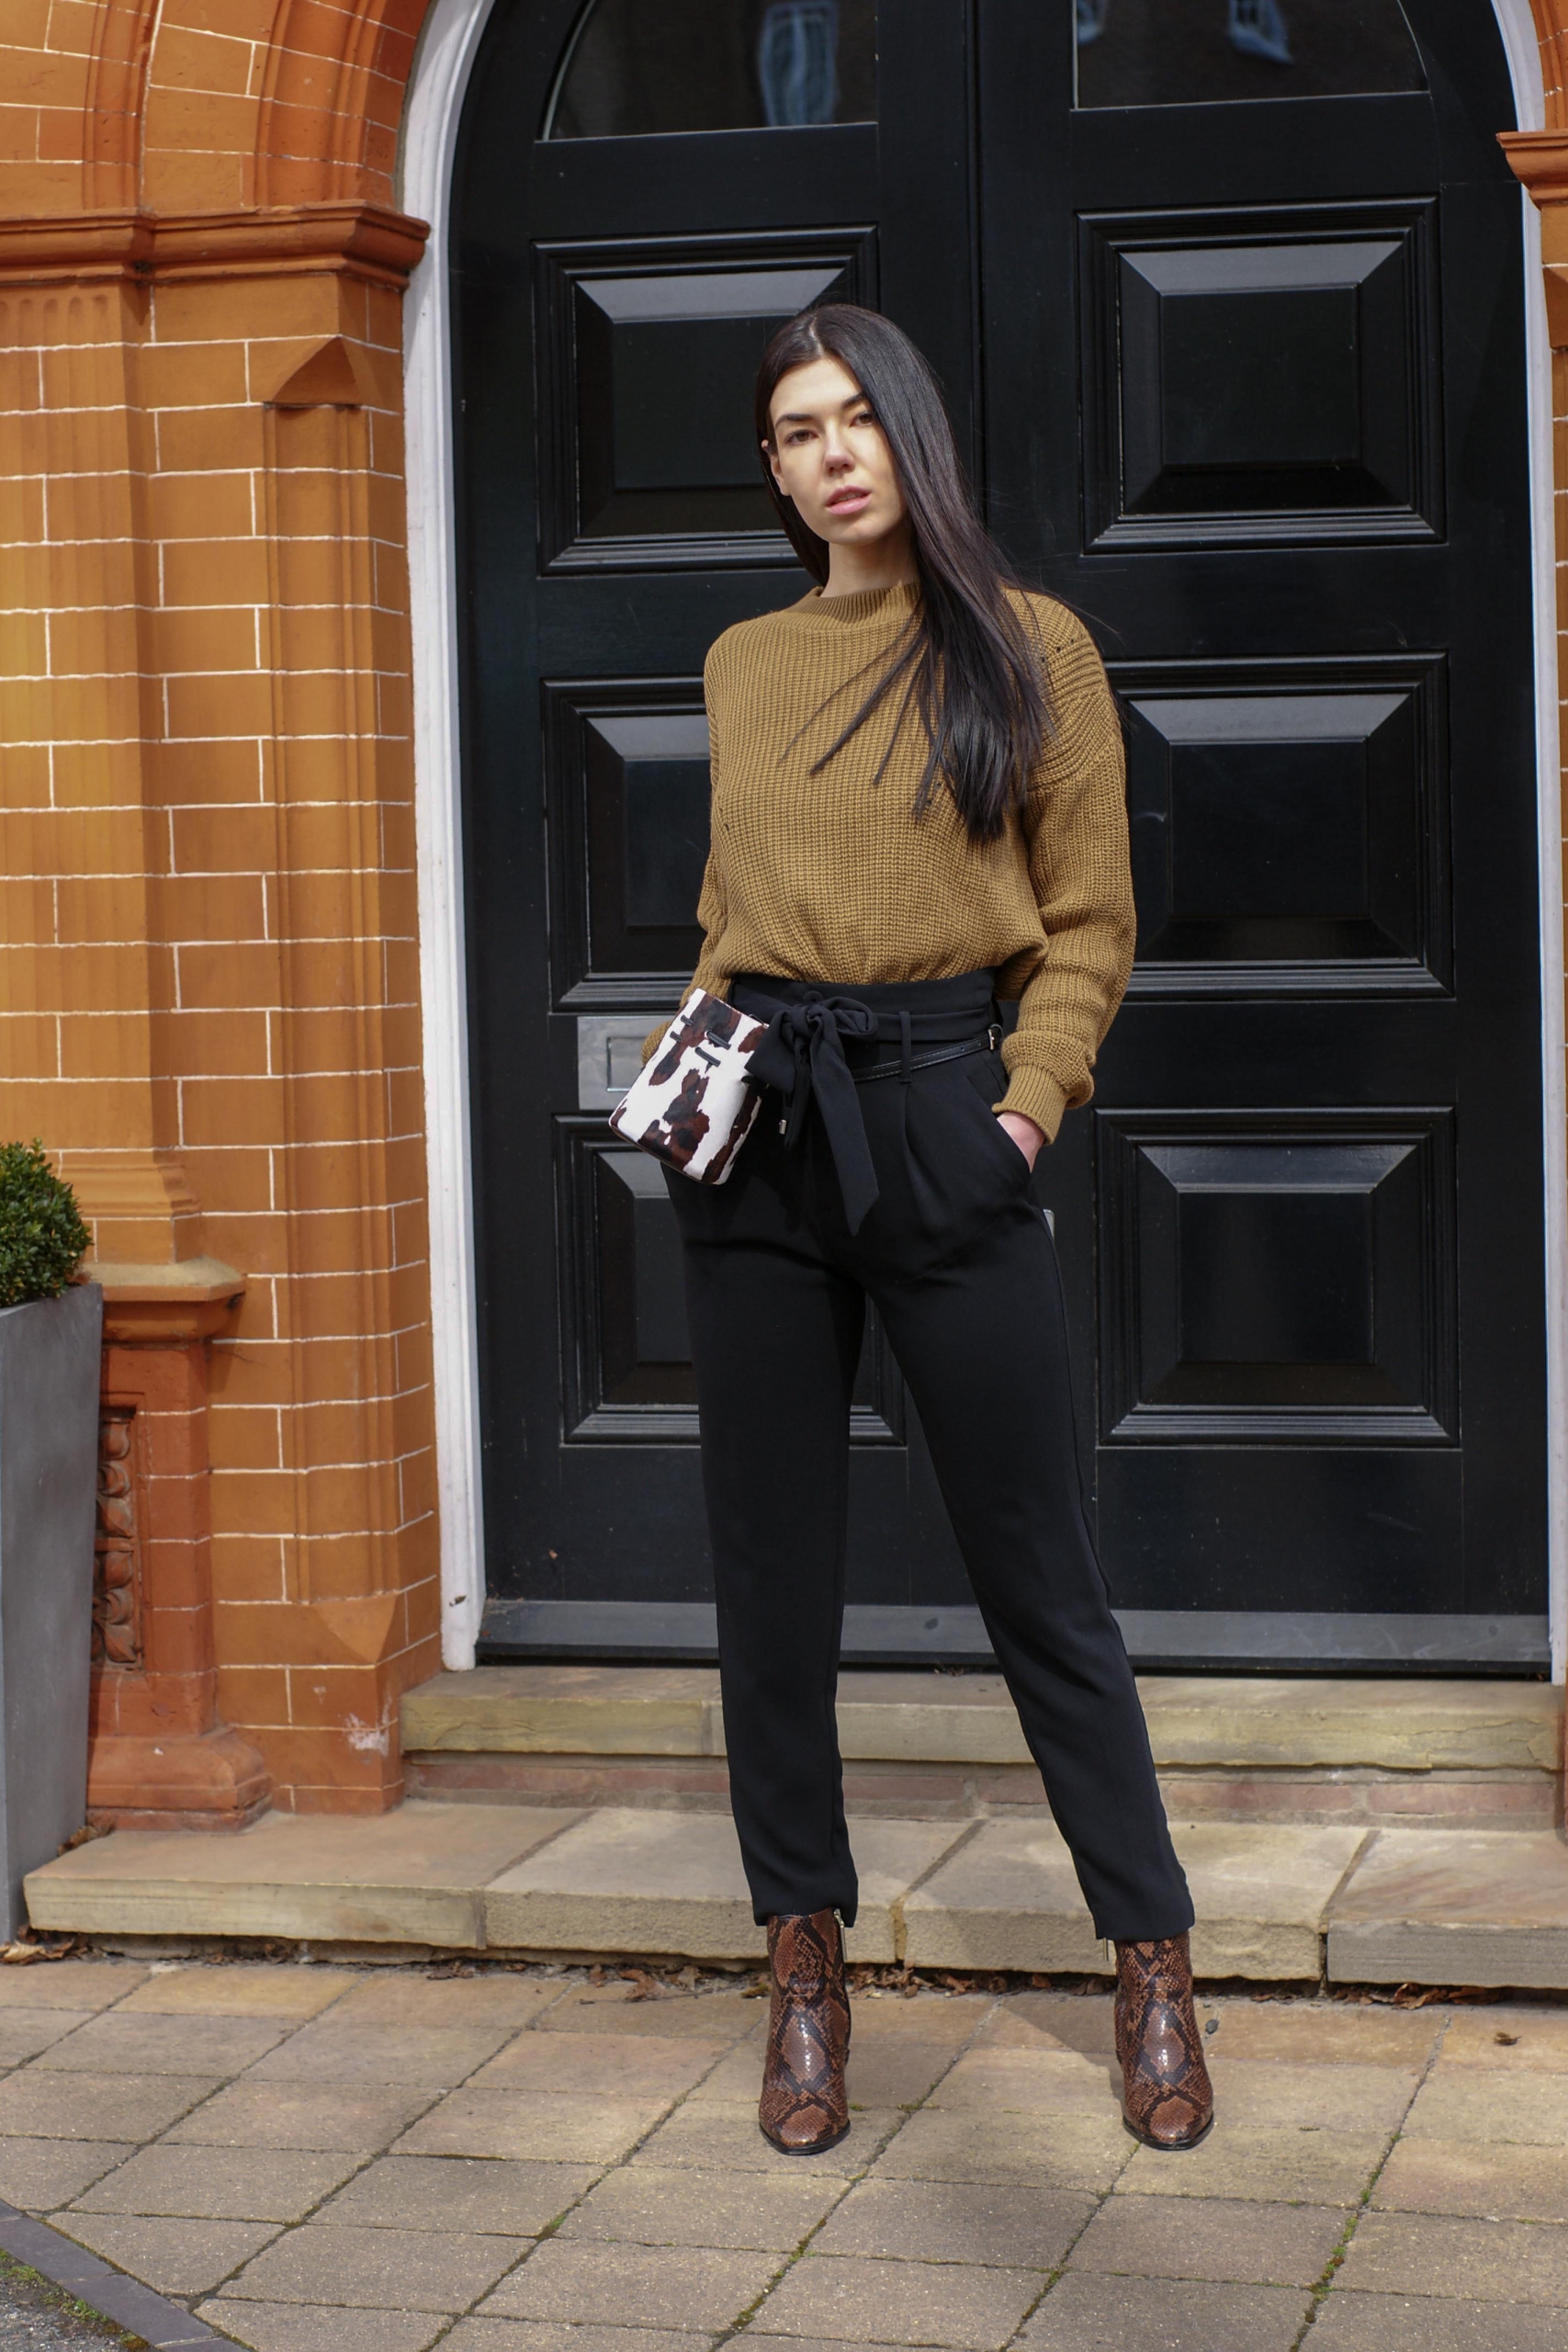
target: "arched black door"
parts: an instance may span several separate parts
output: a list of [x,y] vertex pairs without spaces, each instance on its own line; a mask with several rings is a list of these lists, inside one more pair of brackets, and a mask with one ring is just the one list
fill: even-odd
[[[1133,989],[1101,1060],[1098,1095],[1042,1163],[1077,1329],[1083,1470],[1132,1647],[1145,1661],[1538,1667],[1545,1657],[1544,1351],[1529,532],[1518,193],[1494,141],[1512,106],[1491,12],[1455,0],[1082,0],[974,11],[961,0],[500,0],[465,112],[455,213],[467,844],[484,1396],[489,1646],[498,1653],[699,1655],[712,1645],[694,1425],[672,1225],[658,1171],[610,1137],[602,1114],[690,966],[707,812],[700,665],[719,628],[801,593],[752,469],[746,387],[771,323],[829,292],[879,305],[913,333],[942,372],[998,529],[1025,571],[1082,611],[1100,639],[1125,711],[1141,941]],[[857,1403],[848,1654],[869,1658],[974,1657],[982,1639],[897,1371],[873,1330]]]

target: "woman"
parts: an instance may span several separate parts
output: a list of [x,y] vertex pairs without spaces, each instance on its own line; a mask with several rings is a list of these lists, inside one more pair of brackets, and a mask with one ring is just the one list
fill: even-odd
[[[832,304],[786,323],[764,354],[756,397],[764,473],[788,537],[819,585],[797,604],[726,631],[709,653],[705,681],[713,751],[712,847],[698,913],[705,936],[694,983],[771,1024],[751,1067],[770,1091],[724,1186],[669,1176],[684,1251],[713,1554],[731,1800],[757,1920],[767,1925],[773,2000],[759,2121],[776,2147],[811,2154],[843,2139],[849,2017],[840,1927],[853,1920],[858,1890],[843,1811],[834,1703],[843,1594],[849,1412],[867,1296],[874,1300],[917,1407],[984,1619],[1100,1934],[1118,1945],[1117,2040],[1129,2128],[1156,2148],[1190,2147],[1210,2127],[1213,2101],[1192,2010],[1187,1885],[1169,1839],[1137,1693],[1081,1508],[1059,1278],[1049,1227],[1029,1194],[1030,1168],[1067,1107],[1089,1099],[1092,1061],[1126,984],[1134,942],[1120,729],[1102,667],[1087,632],[1059,604],[1020,591],[976,515],[935,378],[906,336],[874,312]],[[996,998],[1018,1000],[1018,1025],[1000,1049]]]

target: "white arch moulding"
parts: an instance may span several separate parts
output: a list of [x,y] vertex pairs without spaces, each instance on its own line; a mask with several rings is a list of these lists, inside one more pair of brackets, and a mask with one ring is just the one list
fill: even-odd
[[[404,108],[397,201],[432,227],[426,251],[410,283],[405,310],[408,519],[413,663],[418,882],[444,1663],[470,1668],[485,1600],[460,807],[449,273],[451,185],[457,129],[473,61],[495,0],[434,0],[421,34]],[[1531,487],[1542,1035],[1551,1626],[1553,1679],[1562,1682],[1568,1653],[1568,1095],[1564,1069],[1562,835],[1559,747],[1550,347],[1540,265],[1540,215],[1520,188],[1527,290],[1527,361]],[[1544,127],[1544,95],[1538,35],[1528,0],[1492,0],[1511,74],[1519,129]]]

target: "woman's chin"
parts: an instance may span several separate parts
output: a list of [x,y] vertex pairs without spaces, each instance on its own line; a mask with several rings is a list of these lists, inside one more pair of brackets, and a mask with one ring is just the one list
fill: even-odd
[[818,534],[831,545],[863,547],[872,547],[887,538],[898,526],[874,514],[863,513],[846,516],[829,512],[823,514],[816,526]]

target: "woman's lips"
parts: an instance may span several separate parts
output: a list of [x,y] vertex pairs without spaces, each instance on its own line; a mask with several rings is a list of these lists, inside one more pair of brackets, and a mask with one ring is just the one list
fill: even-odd
[[870,494],[867,491],[854,490],[841,492],[831,496],[828,502],[829,511],[837,513],[858,511],[869,503]]

